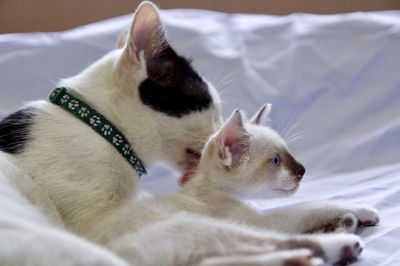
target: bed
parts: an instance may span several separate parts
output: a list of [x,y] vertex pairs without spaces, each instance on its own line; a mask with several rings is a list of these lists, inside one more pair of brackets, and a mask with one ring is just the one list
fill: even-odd
[[[194,59],[193,65],[217,86],[224,100],[223,111],[225,117],[235,108],[240,108],[251,114],[263,103],[269,102],[274,104],[271,125],[290,141],[289,147],[308,170],[299,193],[289,198],[251,200],[261,209],[276,208],[299,202],[314,200],[341,201],[370,204],[380,210],[382,220],[379,226],[362,230],[361,235],[366,243],[366,249],[360,261],[354,264],[361,266],[400,266],[400,11],[393,11],[328,15],[295,14],[287,16],[229,14],[196,10],[175,10],[161,11],[167,29],[170,41],[177,51]],[[46,98],[59,78],[74,75],[114,47],[117,35],[128,27],[132,16],[122,16],[63,32],[49,33],[7,34],[0,35],[0,116],[18,108],[22,102],[40,98]],[[143,186],[158,196],[176,191],[178,174],[161,165],[157,165],[142,180]]]

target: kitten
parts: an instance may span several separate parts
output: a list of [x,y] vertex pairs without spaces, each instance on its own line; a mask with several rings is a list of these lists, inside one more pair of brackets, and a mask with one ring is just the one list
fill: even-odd
[[291,155],[283,139],[270,127],[261,126],[267,118],[272,105],[264,105],[253,117],[248,123],[244,123],[240,111],[235,112],[222,128],[210,138],[203,152],[198,169],[194,177],[183,188],[182,193],[193,197],[206,204],[206,214],[215,217],[229,218],[252,225],[288,233],[300,233],[342,231],[354,233],[359,226],[372,226],[378,224],[379,218],[376,210],[368,206],[360,206],[348,204],[310,203],[301,204],[263,214],[243,204],[240,199],[244,194],[281,195],[291,195],[297,191],[305,171],[304,167]]
[[[272,129],[263,127],[249,123],[245,125],[240,111],[236,111],[221,129],[210,138],[206,145],[202,154],[198,170],[193,178],[175,195],[144,200],[131,203],[137,215],[136,219],[126,222],[128,217],[132,217],[132,213],[128,213],[124,210],[114,216],[102,221],[97,224],[98,229],[92,232],[91,238],[98,242],[109,246],[119,254],[133,262],[138,259],[137,254],[129,256],[130,249],[123,248],[119,246],[121,242],[125,243],[134,240],[135,234],[127,240],[125,232],[139,232],[149,227],[162,226],[163,221],[174,215],[189,216],[188,212],[224,219],[258,227],[271,229],[279,217],[271,219],[247,208],[235,199],[235,195],[256,187],[271,187],[275,190],[290,194],[298,188],[299,182],[304,173],[304,167],[291,156],[282,140]],[[280,253],[299,248],[306,249],[316,256],[322,256],[329,263],[345,264],[356,259],[361,252],[361,242],[357,236],[348,234],[304,235],[287,235],[260,231],[266,238],[267,243],[272,251]],[[197,224],[193,224],[177,229],[181,232],[198,232]],[[259,121],[271,107],[266,105],[255,117],[255,122]],[[206,236],[203,243],[211,247],[214,240],[206,240]],[[191,244],[187,249],[205,248]],[[304,222],[299,218],[295,217],[299,223]],[[107,224],[112,224],[113,228],[107,228]],[[280,157],[279,162],[275,161],[276,157]],[[224,241],[222,237],[218,242]],[[188,252],[182,249],[182,253]],[[206,233],[201,230],[200,234]],[[297,224],[293,222],[296,229]],[[274,253],[268,255],[273,257]]]

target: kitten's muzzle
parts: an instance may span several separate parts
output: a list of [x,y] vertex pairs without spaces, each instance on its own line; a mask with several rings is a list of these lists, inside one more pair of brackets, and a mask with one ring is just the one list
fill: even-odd
[[295,177],[296,181],[300,181],[303,177],[305,173],[305,167],[294,158],[291,154],[287,152],[284,157],[284,160],[287,167],[291,172],[294,177]]

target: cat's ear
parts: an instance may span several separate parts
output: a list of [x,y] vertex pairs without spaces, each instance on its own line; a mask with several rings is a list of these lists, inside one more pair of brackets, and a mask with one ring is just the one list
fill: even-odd
[[126,39],[126,54],[136,61],[140,63],[141,59],[141,55],[142,51],[146,61],[150,61],[168,45],[165,36],[164,28],[159,15],[158,8],[152,3],[148,1],[144,1],[139,6],[135,12],[132,24]]
[[217,151],[217,159],[222,166],[228,169],[233,168],[241,164],[242,160],[246,159],[248,154],[250,143],[250,139],[249,135],[244,126],[243,120],[244,120],[242,113],[238,110],[235,110],[233,114],[229,118],[218,132],[215,139],[216,143]]
[[267,103],[269,104],[264,104],[253,116],[250,120],[250,122],[254,124],[259,125],[266,124],[264,123],[268,120],[268,116],[272,108],[272,104],[271,104]]

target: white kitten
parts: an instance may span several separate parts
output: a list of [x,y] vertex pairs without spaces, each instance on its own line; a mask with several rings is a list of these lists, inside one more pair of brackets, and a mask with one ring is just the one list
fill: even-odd
[[297,190],[305,172],[304,167],[294,159],[283,140],[272,128],[260,125],[266,120],[271,107],[270,105],[264,105],[248,123],[244,123],[242,116],[239,111],[235,112],[222,128],[210,138],[203,152],[197,173],[185,186],[182,192],[195,198],[206,204],[207,208],[207,214],[216,217],[230,218],[248,224],[289,233],[344,231],[352,233],[360,226],[372,226],[377,224],[379,220],[376,210],[368,206],[357,206],[349,204],[308,203],[263,214],[242,203],[240,199],[244,194],[279,195],[291,195]]
[[[133,262],[142,262],[148,260],[147,256],[140,257],[136,252],[132,253],[136,245],[128,245],[136,242],[137,233],[127,234],[127,232],[140,232],[150,230],[149,228],[161,228],[170,223],[174,214],[181,217],[175,221],[184,221],[190,217],[197,217],[187,214],[190,212],[215,217],[268,229],[277,229],[280,225],[274,224],[280,219],[286,223],[285,219],[291,215],[274,217],[264,216],[240,203],[234,196],[259,187],[272,187],[272,190],[287,194],[295,191],[304,172],[304,168],[288,152],[285,144],[272,129],[250,124],[244,124],[241,113],[237,110],[228,120],[222,128],[209,139],[202,154],[198,170],[194,177],[188,182],[180,192],[172,196],[149,199],[130,203],[135,213],[123,208],[114,211],[114,215],[97,222],[92,231],[90,237],[101,243],[108,245],[119,254]],[[259,231],[259,235],[264,237],[265,244],[269,246],[270,251],[286,251],[290,249],[303,248],[312,250],[315,255],[323,257],[328,263],[339,263],[343,264],[356,259],[361,252],[362,248],[359,238],[354,235],[345,234],[321,235],[283,235]],[[207,228],[207,234],[199,228],[197,223],[192,223],[185,224],[179,223],[176,229],[184,234],[180,236],[175,236],[176,243],[180,243],[192,238],[192,244],[188,246],[185,241],[185,247],[175,245],[182,257],[189,254],[190,250],[195,249],[206,252],[213,248],[215,242],[219,245],[231,242],[238,232],[223,233],[219,230],[214,232],[215,236],[207,235],[215,229]],[[211,264],[217,261],[225,264],[233,263],[234,259],[221,258],[206,262]],[[225,223],[224,228],[234,228],[234,224],[214,220],[213,225]],[[306,219],[313,217],[296,217],[298,223],[304,223]],[[192,255],[192,264],[201,258]],[[170,235],[172,228],[165,229],[165,234]],[[297,224],[293,221],[294,230],[298,230]],[[201,221],[205,218],[198,216],[196,221]],[[195,238],[199,234],[204,236],[199,239]],[[265,254],[264,259],[273,259]],[[174,264],[171,260],[167,265]],[[275,162],[276,156],[280,160]],[[135,217],[131,221],[128,217]],[[199,240],[203,244],[196,244]],[[211,220],[205,220],[208,224]],[[293,229],[287,228],[288,232]],[[260,112],[265,112],[265,108]]]

